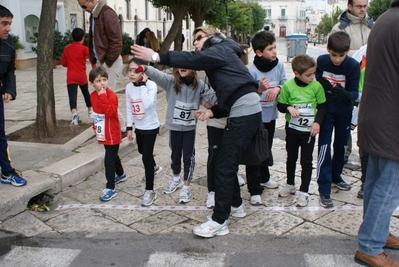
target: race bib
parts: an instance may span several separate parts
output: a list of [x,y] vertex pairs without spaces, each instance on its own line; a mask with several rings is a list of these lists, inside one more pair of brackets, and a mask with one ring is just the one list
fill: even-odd
[[194,103],[185,103],[177,100],[174,109],[173,120],[173,124],[183,125],[188,126],[195,125],[194,111],[198,108],[198,105]]
[[314,110],[311,105],[312,104],[293,104],[295,105],[291,105],[300,112],[300,117],[296,118],[291,117],[288,126],[289,127],[296,130],[304,132],[309,132],[312,125],[314,121]]
[[145,109],[142,102],[142,99],[134,99],[130,101],[132,109],[132,115],[137,119],[142,119],[145,115]]
[[98,114],[93,112],[93,121],[94,121],[96,137],[98,141],[105,141],[105,115],[103,114]]

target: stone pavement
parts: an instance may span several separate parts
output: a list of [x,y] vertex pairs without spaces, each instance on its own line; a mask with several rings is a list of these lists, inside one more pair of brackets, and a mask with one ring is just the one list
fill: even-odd
[[[192,200],[186,205],[178,204],[180,190],[170,195],[163,195],[163,190],[172,174],[170,167],[170,150],[168,140],[168,133],[163,127],[156,141],[155,152],[155,160],[164,170],[155,177],[154,189],[158,196],[152,210],[139,208],[146,184],[141,180],[144,173],[141,159],[133,143],[124,140],[120,150],[123,165],[128,176],[128,180],[117,185],[118,196],[114,199],[102,206],[99,197],[105,186],[105,181],[102,163],[103,147],[95,142],[91,128],[68,143],[63,145],[36,144],[13,142],[9,142],[14,168],[21,170],[28,181],[28,185],[20,188],[4,185],[0,185],[0,229],[21,234],[28,237],[50,234],[60,235],[64,233],[82,232],[89,238],[111,227],[114,232],[138,233],[149,235],[174,232],[183,233],[191,233],[192,227],[205,220],[212,212],[204,208],[207,193],[206,178],[207,144],[205,123],[199,121],[196,140],[196,163],[192,185]],[[245,185],[241,190],[244,201],[248,208],[248,215],[242,219],[230,218],[229,223],[230,234],[248,236],[260,233],[266,233],[277,236],[289,236],[294,235],[355,237],[362,218],[362,201],[355,196],[360,186],[360,171],[357,146],[354,144],[350,163],[344,170],[343,177],[345,181],[352,185],[352,189],[346,192],[332,189],[332,197],[338,209],[321,209],[319,205],[315,169],[311,180],[309,209],[295,210],[295,196],[284,198],[278,198],[278,189],[265,189],[262,198],[265,206],[259,210],[251,209],[249,202],[250,196]],[[34,122],[36,111],[36,69],[17,71],[18,91],[17,100],[6,105],[6,129],[9,133]],[[275,164],[271,169],[272,179],[278,182],[281,189],[285,184],[285,164],[286,158],[284,136],[284,117],[280,114],[276,127],[273,149]],[[67,92],[65,84],[65,69],[59,65],[54,71],[56,109],[57,119],[70,120]],[[34,196],[45,191],[55,194],[54,203],[49,212],[39,213],[25,210],[27,202]],[[157,108],[161,124],[164,120],[166,107],[164,91],[160,90],[158,95]],[[121,77],[116,90],[120,92],[120,109],[124,114],[125,106],[123,90],[128,81],[127,77]],[[78,96],[78,109],[83,121],[89,121],[82,95]],[[393,215],[391,222],[392,233],[399,233],[399,220]],[[290,64],[285,63],[288,78],[293,77]],[[298,189],[300,182],[300,165],[297,169],[296,185]],[[57,206],[77,204],[72,208],[56,210]],[[92,207],[77,208],[78,204],[93,204]],[[240,165],[240,173],[245,176],[245,167]],[[317,147],[315,147],[313,166],[316,166],[316,155]],[[249,50],[249,61],[252,62],[253,51]],[[356,130],[353,134],[353,143],[356,144]],[[194,206],[203,206],[196,211]],[[360,207],[351,209],[351,206]]]

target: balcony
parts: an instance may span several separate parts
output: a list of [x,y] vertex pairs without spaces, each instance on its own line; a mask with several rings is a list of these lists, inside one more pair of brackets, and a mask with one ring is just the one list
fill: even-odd
[[265,18],[266,23],[267,22],[270,22],[272,20],[271,16],[269,16]]
[[278,19],[281,20],[288,20],[288,17],[286,16],[279,16]]

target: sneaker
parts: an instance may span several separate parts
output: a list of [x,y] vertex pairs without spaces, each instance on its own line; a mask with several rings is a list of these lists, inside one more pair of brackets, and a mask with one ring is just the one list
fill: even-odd
[[338,183],[333,183],[331,184],[341,190],[345,191],[349,191],[351,188],[351,186],[345,182],[343,181],[342,181]]
[[261,196],[259,195],[254,195],[252,196],[251,196],[250,200],[250,204],[256,206],[258,206],[262,204]]
[[242,218],[246,216],[245,206],[246,205],[242,204],[240,206],[236,208],[237,207],[231,207],[231,210],[230,215],[234,217],[241,218]]
[[93,111],[92,110],[88,110],[88,118],[91,119],[93,118]]
[[172,179],[173,180],[170,180],[168,185],[164,190],[164,194],[170,194],[176,191],[177,189],[178,188],[183,186],[183,183],[180,178],[178,181],[176,181]]
[[1,173],[1,183],[4,184],[10,184],[17,187],[23,186],[27,184],[27,181],[16,173],[11,173],[7,176]]
[[319,201],[321,206],[324,207],[325,207],[329,208],[334,206],[333,203],[332,198],[331,200],[330,194],[321,194],[320,192],[320,197]]
[[100,200],[103,201],[108,201],[117,196],[117,193],[115,189],[111,190],[113,189],[104,189],[101,196],[100,195]]
[[191,196],[191,192],[189,188],[183,188],[180,193],[180,197],[179,202],[182,203],[188,203],[190,200]]
[[308,205],[309,199],[309,194],[301,191],[300,192],[297,199],[297,206],[302,207],[304,207]]
[[157,199],[157,197],[156,193],[152,190],[145,190],[145,191],[141,204],[143,206],[148,206],[152,205],[155,200]]
[[207,197],[206,205],[208,209],[213,209],[215,206],[215,192],[211,191],[212,192],[208,192]]
[[[161,166],[157,165],[154,167],[154,175],[156,175],[160,173],[163,169]],[[142,180],[145,181],[146,181],[146,176],[145,173]]]
[[126,174],[124,173],[123,175],[119,176],[116,174],[115,177],[115,182],[116,184],[122,182],[126,180],[127,178]]
[[229,232],[227,225],[227,220],[222,224],[216,223],[218,222],[213,221],[211,217],[208,217],[208,221],[205,222],[200,225],[196,226],[192,229],[194,234],[202,237],[209,238],[213,237],[216,235],[227,235]]
[[246,183],[242,176],[237,172],[237,176],[238,182],[240,187],[245,185]]
[[363,198],[364,194],[364,185],[362,184],[360,189],[357,194],[358,199],[359,198]]
[[296,193],[296,190],[294,185],[288,185],[288,184],[281,190],[280,191],[278,195],[280,197],[286,197],[290,195],[290,194],[293,195]]
[[268,182],[264,183],[260,183],[261,186],[264,187],[268,188],[269,189],[274,189],[278,188],[279,184],[277,182],[270,180]]
[[78,128],[79,117],[78,114],[73,114],[72,116],[72,120],[70,126],[70,128],[72,132],[76,132],[76,131]]

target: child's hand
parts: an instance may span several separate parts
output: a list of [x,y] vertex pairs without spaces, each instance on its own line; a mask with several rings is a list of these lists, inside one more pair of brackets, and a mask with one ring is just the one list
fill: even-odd
[[98,95],[105,94],[106,92],[106,90],[103,86],[101,89],[97,91]]
[[263,77],[260,82],[259,85],[258,92],[262,93],[263,92],[267,90],[270,86],[268,81],[266,77]]
[[269,102],[273,102],[277,97],[280,91],[280,87],[276,87],[278,86],[274,87],[268,90],[268,92],[266,97],[266,101]]
[[127,138],[129,141],[133,141],[133,137],[132,132],[133,131],[129,130],[127,132]]
[[294,108],[290,106],[287,108],[288,111],[291,115],[291,117],[296,118],[298,118],[300,116],[300,112]]
[[194,112],[194,117],[202,121],[204,121],[209,118],[213,117],[213,113],[212,110],[208,109],[204,110],[205,109],[201,109]]
[[318,135],[320,131],[320,127],[319,123],[315,122],[314,122],[311,127],[310,130],[310,134],[312,137],[317,135],[317,133]]

